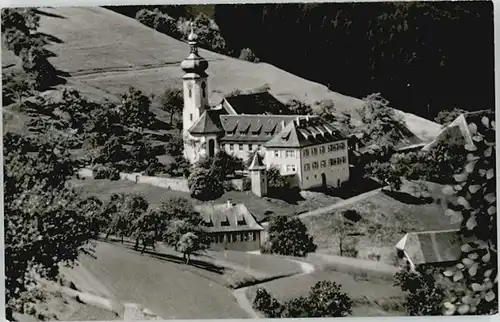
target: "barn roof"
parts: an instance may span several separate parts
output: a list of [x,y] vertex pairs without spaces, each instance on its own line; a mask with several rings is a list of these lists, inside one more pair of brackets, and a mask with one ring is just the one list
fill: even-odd
[[421,264],[452,262],[460,259],[461,253],[461,246],[464,242],[463,237],[458,234],[459,230],[452,230],[430,231],[408,233],[396,244],[396,248],[399,250],[405,251],[410,260],[416,265]]

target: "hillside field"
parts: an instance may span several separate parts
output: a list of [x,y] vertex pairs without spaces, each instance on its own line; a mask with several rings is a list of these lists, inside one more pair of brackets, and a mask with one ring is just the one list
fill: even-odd
[[[50,59],[56,68],[69,74],[67,85],[74,87],[95,100],[105,98],[114,100],[131,85],[148,93],[160,94],[166,87],[180,87],[182,72],[179,65],[189,52],[187,44],[155,31],[130,18],[100,7],[68,7],[66,8],[41,8],[41,32],[52,36],[52,44],[48,47],[56,56]],[[363,104],[361,100],[330,91],[325,86],[303,79],[265,63],[256,64],[214,53],[201,49],[199,53],[209,61],[209,87],[211,92],[210,103],[217,104],[224,95],[235,89],[250,90],[266,84],[270,86],[270,92],[284,102],[294,98],[313,104],[318,101],[329,99],[333,101],[337,110],[350,112],[356,117],[355,110]],[[401,112],[411,131],[424,140],[429,140],[439,133],[440,125],[412,114]],[[16,62],[16,57],[4,51],[2,55],[2,67],[8,67]]]
[[314,237],[320,251],[332,254],[339,255],[339,242],[337,228],[345,210],[354,210],[362,217],[349,232],[362,233],[359,237],[346,238],[344,243],[349,244],[354,243],[358,253],[357,257],[368,259],[370,255],[380,255],[380,260],[389,264],[394,263],[395,253],[395,244],[403,237],[406,232],[455,229],[459,226],[450,224],[450,218],[444,215],[445,205],[449,200],[441,191],[443,186],[426,182],[429,196],[432,200],[420,200],[411,196],[414,192],[413,187],[406,181],[401,193],[393,194],[389,192],[380,191],[376,194],[352,205],[340,208],[328,213],[318,216],[311,216],[303,219],[309,231]]

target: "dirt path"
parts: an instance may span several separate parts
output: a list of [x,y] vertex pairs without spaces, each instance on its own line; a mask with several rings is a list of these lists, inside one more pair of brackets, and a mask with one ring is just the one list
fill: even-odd
[[[253,285],[236,289],[233,292],[233,294],[236,299],[239,306],[248,314],[249,318],[255,319],[256,318],[263,318],[260,314],[254,310],[251,302],[248,298],[246,294],[246,290],[250,287],[257,285],[267,283],[265,282],[261,282]],[[287,278],[293,276],[310,274],[314,272],[316,268],[312,264],[305,262],[297,260],[289,259],[285,259],[291,261],[292,261],[298,264],[302,268],[302,273],[297,274],[289,276],[282,278]],[[252,252],[252,254],[261,254],[256,252]]]
[[[385,187],[381,187],[361,194],[348,199],[343,200],[331,205],[319,208],[301,214],[297,217],[301,219],[312,216],[316,216],[324,214],[343,207],[348,206],[365,199],[371,197],[375,195]],[[269,223],[266,222],[261,224],[264,228],[268,228]]]
[[351,198],[343,200],[329,206],[324,207],[320,208],[307,212],[303,213],[298,216],[300,219],[312,216],[316,216],[321,215],[346,206],[350,205],[363,200],[372,196],[378,193],[383,188],[379,188],[360,194]]

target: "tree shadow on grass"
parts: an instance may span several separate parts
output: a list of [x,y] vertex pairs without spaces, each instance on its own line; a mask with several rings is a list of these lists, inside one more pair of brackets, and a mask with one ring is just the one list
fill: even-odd
[[[182,256],[177,256],[170,254],[161,253],[154,250],[150,250],[146,249],[143,254],[153,258],[177,264],[186,264]],[[223,275],[225,268],[217,265],[194,259],[189,260],[189,266],[195,267],[201,269],[214,273],[221,275]],[[121,240],[117,238],[109,237],[107,239],[103,238],[99,238],[100,241],[113,244],[117,244],[122,246],[128,249],[133,250],[140,254],[140,250],[135,250],[133,241],[125,240],[121,245]]]
[[340,187],[332,187],[322,188],[322,187],[310,189],[312,191],[324,193],[331,196],[338,197],[344,199],[348,199],[356,196],[360,194],[368,192],[383,186],[372,179],[366,178],[361,179],[352,179],[348,181],[343,183]]
[[268,198],[279,199],[286,202],[290,204],[297,205],[299,201],[303,201],[306,199],[302,197],[300,193],[300,189],[296,188],[286,188],[282,189],[274,188],[269,188],[268,191],[267,196]]
[[54,13],[50,13],[45,11],[39,10],[41,9],[36,9],[36,13],[40,15],[43,15],[49,17],[63,19],[67,19],[67,18],[61,15],[56,14]]
[[38,32],[34,35],[43,37],[49,42],[55,43],[59,44],[64,43],[61,39],[53,35],[42,32]]
[[389,190],[382,189],[382,192],[388,196],[396,200],[406,204],[417,205],[431,204],[435,200],[431,197],[416,197],[404,192],[393,191]]

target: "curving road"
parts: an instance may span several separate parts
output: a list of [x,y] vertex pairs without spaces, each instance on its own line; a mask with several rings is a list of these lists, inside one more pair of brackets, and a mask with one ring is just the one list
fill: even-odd
[[[267,283],[265,282],[262,283],[254,284],[250,286],[236,289],[232,292],[237,301],[239,305],[248,315],[248,317],[253,319],[258,318],[263,318],[258,312],[254,310],[251,302],[248,298],[246,294],[246,290],[250,287],[257,285]],[[313,273],[315,271],[315,267],[309,263],[297,260],[289,259],[285,259],[291,261],[298,263],[302,270],[302,273],[291,275],[292,276],[304,275]],[[260,253],[252,252],[254,254],[258,254]],[[289,276],[282,278],[287,278],[291,276]]]

